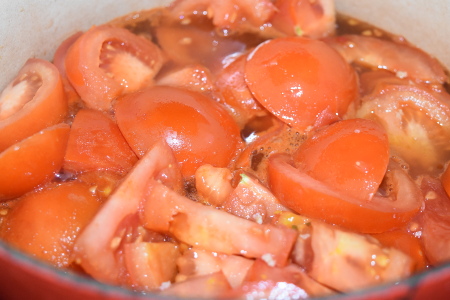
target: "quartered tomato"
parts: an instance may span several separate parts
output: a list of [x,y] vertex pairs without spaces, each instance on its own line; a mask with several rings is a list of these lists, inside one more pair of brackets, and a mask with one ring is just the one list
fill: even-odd
[[69,124],[59,124],[41,131],[20,142],[15,144],[4,151],[0,155],[0,185],[0,200],[16,198],[40,185],[48,182],[52,179],[62,166],[70,130]]
[[288,155],[276,154],[269,157],[269,181],[271,189],[283,205],[307,217],[320,219],[332,224],[336,224],[358,232],[377,233],[401,227],[409,221],[420,209],[422,205],[422,194],[416,185],[406,172],[400,166],[395,163],[390,164],[382,191],[387,195],[377,194],[370,200],[365,200],[350,196],[346,193],[333,188],[297,169],[293,165],[294,163]]
[[218,167],[226,167],[234,156],[240,141],[239,128],[230,115],[219,105],[213,100],[202,94],[178,88],[161,86],[155,86],[145,90],[122,97],[115,106],[116,117],[118,125],[126,139],[136,153],[142,157],[159,139],[164,139],[174,151],[176,159],[180,163],[183,176],[192,176],[200,165],[208,163]]
[[324,183],[353,197],[366,201],[371,199],[378,189],[386,171],[389,161],[389,143],[384,128],[374,121],[362,119],[350,119],[334,123],[319,130],[303,142],[294,154],[295,165],[299,170]]
[[299,37],[287,37],[269,40],[261,44],[249,55],[245,69],[245,75],[246,81],[255,98],[266,108],[289,125],[303,129],[313,126],[326,125],[336,120],[347,112],[348,108],[358,98],[358,86],[355,72],[336,51],[322,41]]
[[90,221],[102,203],[91,193],[89,185],[78,182],[68,182],[61,184],[52,184],[38,191],[29,193],[20,199],[4,219],[0,232],[1,237],[7,242],[27,253],[59,267],[66,267],[70,265],[71,261],[70,257],[75,240],[79,233]]
[[111,106],[111,101],[122,94],[134,91],[151,84],[155,75],[162,66],[163,58],[160,49],[150,41],[134,34],[127,30],[106,25],[93,27],[76,40],[66,54],[65,65],[68,79],[88,107],[101,110],[109,110]]
[[29,59],[19,72],[15,79],[4,89],[0,96],[0,152],[17,142],[22,140],[43,129],[61,122],[67,114],[68,107],[61,80],[60,75],[57,68],[49,62],[39,59]]
[[76,115],[73,121],[66,151],[64,165],[64,169],[75,173],[84,171],[109,170],[120,173],[124,173],[128,172],[137,160],[137,156],[133,152],[123,136],[115,122],[106,114],[99,111],[88,109],[82,109]]

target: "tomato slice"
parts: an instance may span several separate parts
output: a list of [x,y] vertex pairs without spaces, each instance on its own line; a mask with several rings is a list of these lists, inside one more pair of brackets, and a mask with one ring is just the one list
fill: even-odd
[[39,59],[29,59],[21,69],[16,77],[3,91],[0,96],[0,152],[17,142],[22,140],[43,129],[63,121],[67,114],[68,107],[58,69],[52,63]]
[[64,155],[66,148],[70,130],[69,124],[59,124],[41,131],[18,143],[8,148],[0,154],[0,168],[2,171],[0,174],[0,200],[10,199],[18,197],[40,185],[49,182],[62,167]]
[[347,112],[348,108],[358,98],[358,86],[355,72],[336,51],[322,41],[300,37],[286,37],[269,40],[261,44],[249,55],[245,69],[245,79],[254,97],[267,109],[289,125],[302,129],[314,126],[326,125],[336,120]]
[[160,183],[154,181],[143,206],[142,219],[145,228],[162,233],[169,233],[179,240],[189,245],[194,245],[206,250],[228,254],[242,255],[249,258],[268,257],[278,266],[286,265],[290,250],[296,238],[296,234],[293,230],[268,224],[259,224],[233,215],[221,210],[195,202],[171,190]]
[[103,112],[87,109],[82,109],[76,115],[73,121],[66,151],[64,162],[64,169],[74,173],[87,171],[102,170],[109,170],[121,173],[125,173],[129,171],[138,159],[124,138],[115,122]]
[[269,183],[272,191],[282,204],[300,214],[313,218],[320,219],[332,224],[336,224],[358,232],[377,233],[401,227],[409,221],[420,209],[422,205],[422,194],[407,172],[395,163],[390,164],[385,180],[387,185],[385,192],[393,191],[386,196],[376,195],[369,201],[358,199],[330,187],[295,168],[289,155],[275,154],[269,158]]
[[173,87],[159,86],[154,86],[139,92],[127,95],[119,99],[115,106],[116,119],[119,127],[125,138],[138,156],[142,156],[156,141],[163,139],[171,146],[180,165],[183,175],[187,177],[194,175],[197,168],[203,164],[211,164],[218,167],[226,167],[234,156],[241,142],[239,128],[230,115],[212,99],[202,94],[191,91]]
[[120,225],[126,218],[134,215],[138,212],[142,200],[147,191],[150,178],[154,178],[167,184],[178,191],[182,190],[182,179],[171,150],[163,141],[155,145],[145,156],[141,158],[124,179],[93,219],[86,227],[75,242],[73,254],[74,260],[82,266],[85,271],[99,281],[114,284],[124,283],[125,279],[123,271],[125,267],[121,261],[116,260],[117,248],[120,244],[124,233],[120,232]]
[[125,29],[104,25],[93,27],[76,40],[67,53],[65,61],[67,76],[70,82],[89,108],[107,110],[111,109],[111,101],[122,94],[132,92],[152,84],[153,78],[162,66],[164,60],[160,49],[150,41],[142,37],[136,35]]
[[301,171],[335,189],[343,192],[350,196],[364,200],[370,200],[378,189],[386,171],[389,161],[389,144],[386,132],[383,127],[374,121],[362,119],[349,119],[332,124],[315,132],[301,144],[297,151],[293,155],[296,167]]
[[19,199],[17,203],[4,218],[0,232],[2,239],[21,250],[29,254],[59,267],[68,267],[71,263],[70,257],[75,240],[81,231],[90,221],[102,203],[91,193],[89,185],[79,182],[68,182],[60,184],[51,184],[38,191],[32,192]]

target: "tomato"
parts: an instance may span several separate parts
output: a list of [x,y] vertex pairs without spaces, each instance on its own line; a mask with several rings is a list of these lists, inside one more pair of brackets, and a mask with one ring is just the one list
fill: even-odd
[[397,249],[384,247],[372,236],[353,233],[325,223],[311,220],[308,233],[300,234],[293,252],[294,261],[302,266],[311,277],[321,283],[337,291],[346,292],[352,291],[373,286],[377,284],[397,281],[410,275],[412,270],[411,258]]
[[401,227],[409,221],[420,209],[422,205],[422,194],[414,182],[405,171],[395,163],[390,164],[387,174],[384,180],[386,187],[382,191],[388,194],[384,196],[376,194],[370,201],[358,199],[330,187],[295,168],[289,156],[281,154],[274,154],[269,159],[269,181],[271,190],[283,205],[307,217],[320,219],[332,224],[336,224],[358,232],[377,233]]
[[425,197],[425,208],[418,218],[421,229],[421,240],[425,254],[431,265],[435,266],[450,261],[450,204],[450,199],[438,179],[429,176],[425,176],[421,179],[420,184],[421,188]]
[[91,193],[89,185],[78,182],[69,182],[60,184],[52,184],[38,191],[29,193],[20,199],[4,219],[1,227],[0,234],[3,240],[25,252],[59,267],[68,267],[71,262],[70,257],[75,240],[80,232],[90,221],[100,206],[100,201]]
[[40,185],[49,182],[62,167],[64,155],[70,130],[69,124],[59,124],[41,131],[18,143],[8,148],[0,154],[0,184],[0,200],[10,199],[18,197]]
[[235,216],[224,211],[191,200],[177,193],[155,180],[149,188],[145,202],[143,203],[141,216],[144,227],[150,230],[162,233],[169,234],[185,244],[193,245],[206,250],[228,254],[242,255],[249,258],[257,258],[266,257],[278,266],[286,265],[291,248],[297,236],[296,232],[290,229],[269,224],[261,224]]
[[211,164],[218,167],[226,167],[234,156],[240,143],[240,135],[238,127],[230,115],[213,100],[199,93],[174,87],[154,86],[142,91],[127,95],[119,99],[115,107],[116,118],[119,127],[127,141],[138,156],[142,157],[153,144],[160,139],[164,139],[175,152],[175,156],[180,165],[184,177],[193,176],[197,168],[203,164]]
[[135,35],[127,30],[106,25],[92,27],[92,28],[79,37],[69,49],[66,55],[65,64],[68,79],[87,106],[94,109],[107,110],[111,109],[111,101],[122,94],[132,92],[151,84],[155,75],[163,65],[163,57],[159,48],[150,41],[142,37]]
[[63,121],[67,114],[68,107],[58,69],[52,64],[46,61],[39,59],[29,59],[8,86],[3,91],[0,96],[0,152],[17,142],[22,140],[43,129]]
[[427,261],[424,256],[424,252],[419,238],[414,235],[403,228],[378,234],[371,235],[374,237],[385,247],[392,247],[397,249],[410,256],[412,260],[413,264],[413,271],[421,271],[426,269],[427,265]]
[[174,279],[177,272],[177,259],[180,255],[180,251],[176,244],[168,242],[155,243],[137,242],[124,245],[124,251],[125,263],[130,276],[130,283],[133,289],[143,291],[150,291],[158,289],[166,282],[170,282]]
[[70,36],[59,45],[55,52],[53,60],[53,64],[57,67],[60,73],[64,89],[67,99],[70,108],[76,108],[80,101],[81,101],[80,97],[71,84],[68,79],[67,76],[65,64],[66,55],[68,50],[83,33],[83,32],[79,31]]
[[131,226],[138,227],[140,222],[136,217],[148,188],[149,181],[153,178],[166,184],[176,191],[181,191],[183,186],[181,176],[171,149],[163,142],[158,143],[140,159],[111,195],[93,219],[79,236],[75,243],[73,253],[74,261],[80,264],[83,269],[95,279],[104,282],[114,284],[123,284],[127,280],[124,276],[124,262],[116,257],[122,243],[127,236],[122,224],[132,222]]
[[248,54],[246,53],[240,55],[218,73],[216,83],[219,92],[221,96],[220,99],[224,104],[232,113],[240,126],[243,127],[248,120],[257,116],[263,116],[267,114],[267,112],[252,95],[245,81],[244,70]]
[[275,5],[278,11],[271,17],[270,22],[274,28],[283,32],[289,35],[293,35],[304,36],[314,38],[321,38],[333,34],[336,26],[334,1],[322,0],[317,0],[313,1],[307,0],[276,0]]
[[313,126],[326,125],[337,119],[346,113],[349,107],[358,98],[358,86],[355,72],[336,51],[322,41],[299,37],[286,37],[269,40],[261,44],[249,55],[245,69],[245,79],[254,97],[267,109],[289,125],[303,129]]
[[64,169],[74,173],[87,171],[102,170],[110,170],[120,173],[124,173],[128,172],[137,160],[137,157],[131,149],[114,121],[104,113],[99,111],[87,109],[82,109],[76,115],[73,121],[64,160]]
[[426,173],[436,175],[443,171],[443,162],[450,160],[450,152],[447,146],[450,138],[450,96],[444,91],[436,91],[423,84],[414,83],[408,79],[395,79],[385,73],[381,74],[377,71],[377,74],[367,73],[362,75],[361,80],[367,88],[365,96],[361,99],[362,101],[356,112],[357,117],[375,120],[384,127],[388,135],[392,153],[398,155],[409,164],[411,175],[418,176]]
[[102,200],[106,200],[112,193],[119,184],[121,179],[123,178],[123,175],[115,172],[109,171],[104,171],[100,170],[100,171],[85,172],[77,175],[76,180],[87,184],[90,186],[91,190],[98,198]]
[[159,76],[156,82],[157,85],[165,85],[179,87],[184,88],[203,93],[211,92],[214,88],[214,80],[211,73],[207,68],[199,64],[194,65],[189,65],[184,67],[172,69]]
[[230,284],[227,279],[223,272],[220,271],[215,273],[194,277],[189,279],[170,286],[167,288],[162,290],[161,295],[166,296],[180,298],[185,297],[188,295],[193,298],[196,299],[202,298],[207,299],[217,299],[222,298],[228,293],[232,290]]
[[389,143],[384,128],[374,121],[361,119],[350,119],[334,123],[317,131],[304,141],[293,155],[296,167],[301,171],[335,189],[362,200],[370,200],[377,191],[386,171],[389,161]]

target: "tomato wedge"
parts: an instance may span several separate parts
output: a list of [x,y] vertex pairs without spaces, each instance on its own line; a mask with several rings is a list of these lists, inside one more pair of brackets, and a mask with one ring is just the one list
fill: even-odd
[[116,260],[116,250],[123,237],[117,232],[122,221],[126,218],[137,213],[140,207],[141,202],[147,192],[148,186],[150,179],[156,179],[161,181],[178,191],[181,190],[182,184],[181,175],[177,167],[175,159],[171,150],[163,141],[155,145],[144,157],[142,157],[117,188],[91,222],[79,236],[74,246],[73,256],[76,263],[78,261],[85,271],[96,279],[106,283],[117,284],[124,283],[123,272],[125,267],[122,262]]
[[387,174],[388,178],[386,191],[393,189],[393,195],[382,196],[377,194],[369,201],[358,199],[330,187],[295,168],[292,160],[288,155],[280,154],[274,154],[269,159],[269,181],[271,189],[282,204],[304,216],[323,220],[329,223],[340,225],[354,231],[368,233],[378,233],[400,227],[409,221],[420,209],[422,205],[422,194],[408,174],[399,166],[395,163],[390,164]]
[[50,181],[60,169],[62,166],[70,130],[69,124],[59,124],[41,131],[22,141],[8,148],[0,154],[0,184],[0,200],[10,199],[18,197],[40,185]]
[[16,77],[3,91],[0,96],[0,152],[17,142],[22,140],[43,129],[61,122],[67,114],[68,107],[63,87],[58,69],[52,63],[39,59],[29,59],[18,73]]
[[138,156],[144,155],[157,140],[164,139],[174,151],[177,160],[181,166],[181,170],[184,176],[188,177],[194,175],[197,168],[203,164],[211,164],[218,167],[227,167],[236,153],[241,141],[238,127],[231,116],[219,105],[212,99],[200,93],[179,88],[163,86],[154,86],[141,91],[126,95],[118,100],[115,106],[116,119],[119,127],[125,138]]
[[68,79],[78,93],[89,108],[104,110],[110,110],[112,100],[124,93],[135,91],[145,86],[152,84],[153,78],[162,66],[164,60],[160,49],[150,41],[142,37],[136,35],[125,29],[103,25],[101,26],[93,27],[76,40],[66,54],[65,65]]
[[127,143],[115,122],[107,115],[100,111],[88,109],[82,109],[76,115],[73,121],[66,151],[64,165],[64,169],[75,173],[84,171],[109,170],[121,173],[127,173],[137,161],[137,157]]
[[269,40],[259,45],[248,57],[245,69],[245,79],[253,95],[262,105],[276,116],[291,126],[303,129],[313,126],[315,127],[331,123],[346,113],[349,107],[358,97],[358,87],[356,74],[352,67],[333,49],[322,41],[300,37],[286,37]]
[[102,203],[91,192],[89,185],[79,182],[68,182],[60,184],[52,184],[38,191],[29,193],[20,199],[4,219],[0,232],[2,239],[14,246],[31,255],[44,260],[58,267],[68,267],[71,263],[70,258],[74,242],[79,233],[90,221]]
[[349,119],[332,124],[313,133],[311,137],[305,140],[294,154],[295,166],[303,172],[335,189],[339,190],[353,197],[364,200],[370,200],[376,192],[385,174],[389,161],[389,144],[386,132],[383,127],[374,121],[362,119]]

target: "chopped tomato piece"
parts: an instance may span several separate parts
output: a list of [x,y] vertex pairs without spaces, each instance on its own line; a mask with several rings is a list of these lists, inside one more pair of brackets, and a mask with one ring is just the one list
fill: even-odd
[[100,111],[86,109],[82,109],[76,115],[73,121],[66,151],[64,165],[65,170],[76,173],[88,171],[103,170],[109,170],[121,173],[125,173],[129,171],[138,159],[126,141],[115,122],[107,115]]
[[129,275],[131,287],[136,290],[145,291],[152,291],[160,289],[163,284],[169,282],[169,283],[174,279],[177,271],[176,261],[180,254],[177,244],[167,242],[153,243],[137,242],[135,243],[129,243],[124,245],[124,254],[125,264]]
[[93,171],[91,172],[85,172],[76,176],[77,181],[81,181],[91,186],[91,191],[97,195],[101,199],[105,200],[109,197],[119,184],[124,175],[115,172],[109,171]]
[[0,185],[0,200],[16,198],[53,179],[62,166],[70,130],[69,124],[59,124],[41,131],[12,146],[5,150],[0,155]]
[[78,38],[68,50],[65,61],[65,66],[68,79],[79,95],[89,108],[101,110],[110,110],[112,100],[123,94],[135,91],[152,84],[154,77],[161,67],[164,60],[160,49],[150,41],[142,37],[136,35],[125,29],[106,25],[93,27]]
[[295,168],[289,156],[281,154],[275,154],[269,158],[269,180],[271,189],[282,204],[300,214],[313,218],[324,220],[332,224],[336,224],[358,232],[377,233],[401,227],[417,214],[423,204],[422,194],[414,182],[405,171],[395,163],[391,163],[384,181],[386,187],[382,190],[386,195],[377,194],[369,201],[357,199],[330,187]]
[[374,121],[362,119],[350,119],[348,120],[340,121],[320,129],[315,132],[301,144],[297,151],[293,155],[297,169],[322,182],[334,189],[339,190],[350,196],[367,201],[371,199],[378,189],[386,172],[389,161],[389,142],[384,128]]
[[139,92],[127,95],[118,100],[115,108],[117,123],[127,141],[138,156],[142,157],[153,144],[163,138],[173,150],[176,158],[180,164],[182,172],[185,177],[193,176],[200,165],[209,164],[219,167],[226,167],[235,155],[241,142],[238,126],[226,111],[212,99],[200,93],[179,88],[163,86],[155,86]]
[[218,207],[220,207],[223,203],[229,196],[233,189],[231,182],[233,177],[231,171],[226,168],[218,168],[208,164],[200,166],[196,171],[195,176],[195,185],[198,197],[201,202],[209,204]]
[[360,35],[354,35],[348,34],[327,39],[326,42],[334,48],[345,58],[348,63],[354,63],[375,69],[386,69],[396,74],[401,77],[406,77],[425,82],[444,83],[447,77],[443,68],[439,61],[429,55],[421,50],[406,43],[399,43],[375,37]]
[[29,59],[8,86],[3,91],[0,96],[0,152],[14,144],[34,134],[39,131],[63,121],[67,114],[68,107],[62,84],[60,75],[57,68],[49,62],[39,59]]
[[16,205],[11,209],[3,220],[0,231],[0,235],[4,241],[31,255],[44,260],[58,267],[68,267],[71,263],[70,258],[75,240],[83,228],[88,224],[99,208],[101,203],[90,190],[90,185],[78,182],[68,182],[66,183],[49,185],[40,190],[32,192],[19,199]]
[[352,291],[373,286],[377,284],[397,281],[410,275],[412,270],[412,262],[410,257],[397,249],[384,247],[374,238],[368,235],[362,235],[342,230],[337,227],[322,222],[312,221],[309,230],[300,234],[294,250],[294,261],[304,267],[309,275],[322,284],[342,292]]
[[270,23],[277,29],[289,35],[295,35],[316,38],[322,38],[330,35],[334,33],[336,26],[335,0],[276,0],[275,3],[277,10],[270,20]]
[[168,284],[168,287],[161,292],[160,294],[164,296],[183,297],[189,296],[195,299],[199,299],[203,298],[208,299],[218,299],[222,297],[227,293],[231,291],[231,287],[228,281],[223,272],[215,272],[217,273],[210,274],[194,277],[189,279],[172,285]]
[[178,191],[182,190],[182,182],[181,175],[178,170],[176,161],[170,148],[165,143],[161,142],[155,145],[145,156],[141,158],[131,171],[128,174],[91,222],[85,228],[76,241],[73,254],[75,262],[79,263],[85,271],[98,280],[103,282],[115,284],[124,283],[123,272],[124,267],[120,262],[116,260],[116,250],[121,241],[122,237],[118,231],[120,224],[127,218],[136,214],[147,191],[149,182],[153,178],[161,181]]
[[215,85],[214,80],[211,73],[207,68],[202,65],[198,64],[194,64],[172,70],[159,77],[156,82],[157,85],[163,85],[179,87],[189,89],[193,91],[198,92],[205,93],[210,92],[214,89]]
[[254,260],[243,257],[239,255],[229,255],[208,251],[194,247],[184,251],[182,256],[178,260],[177,264],[179,271],[177,278],[177,282],[195,276],[199,276],[216,273],[221,271],[226,277],[232,287],[235,288],[241,285],[248,270],[253,265]]
[[296,237],[295,231],[269,224],[259,224],[230,214],[224,211],[198,203],[178,194],[156,181],[153,183],[143,207],[142,219],[145,227],[158,232],[169,233],[179,240],[187,244],[196,246],[203,249],[228,254],[239,254],[251,258],[265,257],[272,260],[275,265],[282,266],[286,264],[292,246]]
[[291,126],[303,129],[325,125],[335,121],[346,113],[350,105],[354,103],[358,96],[358,88],[357,79],[354,69],[333,49],[322,41],[300,37],[287,37],[272,39],[260,44],[248,57],[245,69],[245,78],[250,90],[259,103],[276,116]]
[[420,184],[425,198],[425,208],[418,218],[421,228],[421,241],[424,248],[426,258],[427,258],[432,265],[438,265],[444,262],[450,262],[450,199],[438,179],[428,176],[424,176],[421,180]]

